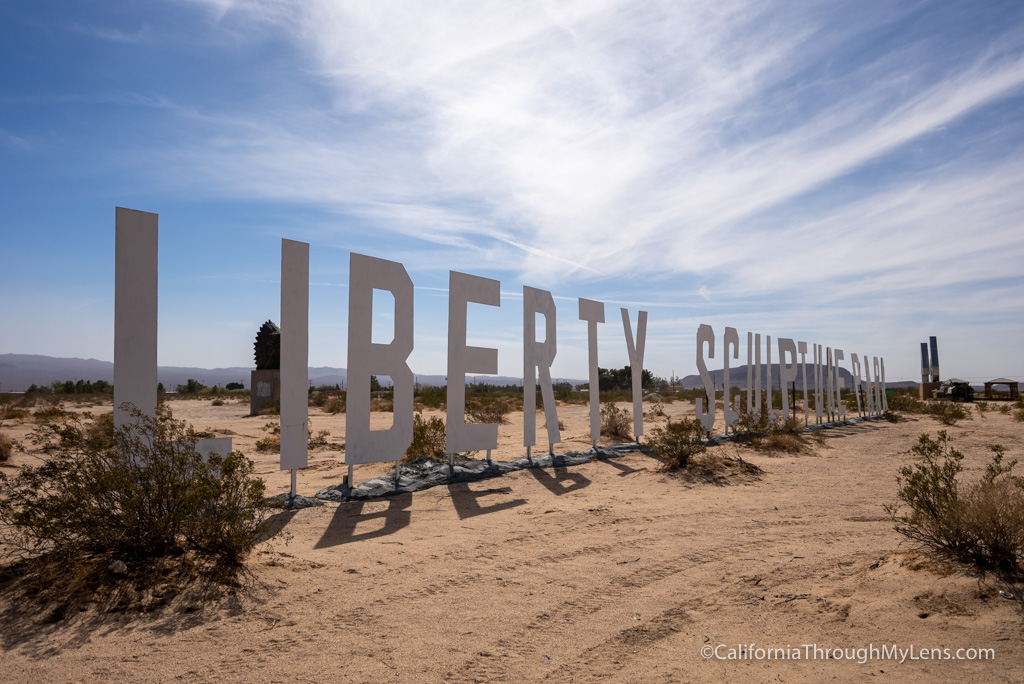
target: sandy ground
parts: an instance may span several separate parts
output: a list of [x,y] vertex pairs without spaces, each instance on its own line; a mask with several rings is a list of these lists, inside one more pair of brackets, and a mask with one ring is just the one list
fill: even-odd
[[[247,592],[205,604],[176,600],[154,613],[124,615],[90,610],[51,624],[27,617],[0,624],[0,681],[486,682],[881,681],[1022,681],[1024,601],[999,596],[1000,585],[953,571],[918,553],[893,530],[882,506],[895,500],[895,474],[919,434],[943,427],[929,417],[900,423],[874,422],[831,429],[803,455],[774,456],[732,444],[716,451],[754,463],[765,471],[760,477],[733,476],[718,483],[691,482],[660,471],[657,460],[638,452],[569,469],[519,471],[498,479],[447,486],[373,502],[334,504],[274,516],[274,537],[259,546],[249,562],[255,579]],[[254,459],[271,495],[288,489],[288,475],[278,470],[277,455],[257,453],[253,446],[272,417],[249,418],[247,406],[172,401],[174,416],[235,440],[235,446]],[[967,456],[967,477],[978,477],[995,442],[1008,448],[1008,457],[1024,458],[1024,425],[1003,414],[975,416],[948,429]],[[340,480],[346,469],[342,450],[312,452],[309,467],[298,475],[298,491],[306,496]],[[586,406],[559,406],[564,441],[556,452],[589,446]],[[994,660],[921,660],[921,649],[994,649]],[[499,460],[523,456],[521,414],[501,430]],[[311,411],[314,430],[330,430],[330,442],[343,442],[344,418]],[[905,661],[854,652],[873,645],[916,649]],[[387,472],[384,464],[357,468],[357,481]],[[690,403],[665,406],[670,416],[692,411]],[[822,650],[840,648],[851,658],[826,658]],[[3,429],[19,437],[26,427],[8,421]],[[722,660],[702,657],[702,648],[716,649]],[[787,649],[771,660],[759,648]],[[36,459],[19,454],[14,465]],[[374,414],[383,426],[390,416]]]

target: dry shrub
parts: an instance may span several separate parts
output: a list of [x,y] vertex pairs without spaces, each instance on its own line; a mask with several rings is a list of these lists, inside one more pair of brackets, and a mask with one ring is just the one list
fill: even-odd
[[928,408],[928,413],[942,423],[951,426],[955,425],[958,421],[971,418],[971,409],[963,404],[949,401],[933,401]]
[[1013,417],[1015,421],[1020,422],[1024,422],[1024,409],[1015,409],[1013,412]]
[[[1012,582],[1024,579],[1024,479],[1011,474],[1018,461],[1003,465],[1004,448],[997,445],[992,447],[994,456],[980,481],[965,486],[958,480],[962,467],[963,454],[951,446],[952,440],[945,431],[939,431],[935,440],[923,433],[911,451],[919,458],[915,464],[901,467],[897,476],[897,503],[885,507],[895,524],[896,531],[919,543],[940,557],[969,565],[982,574],[991,573],[1006,581]],[[901,513],[904,505],[909,508],[908,514]]]
[[78,418],[38,428],[38,439],[49,437],[49,458],[39,466],[25,466],[11,479],[0,473],[0,522],[8,526],[10,546],[39,571],[43,566],[62,569],[86,566],[99,582],[120,581],[117,572],[106,572],[108,562],[119,561],[127,566],[120,574],[135,578],[159,560],[181,568],[186,565],[211,576],[230,578],[263,533],[264,485],[253,473],[253,465],[241,453],[200,455],[195,448],[197,437],[194,429],[161,413],[153,420],[134,409],[131,423],[114,430],[112,445],[96,448]]
[[508,424],[508,414],[515,410],[517,402],[513,397],[506,395],[497,395],[470,396],[466,398],[465,408],[466,416],[472,421],[478,423],[487,423]]
[[260,452],[279,452],[281,447],[281,440],[279,435],[269,435],[258,440],[255,445],[256,450]]
[[280,432],[280,425],[273,423],[266,423],[260,429],[268,434],[257,441],[255,447],[258,452],[279,452],[281,447]]
[[755,436],[750,443],[754,448],[771,452],[792,453],[790,454],[803,453],[806,449],[806,445],[802,438],[798,435],[784,432],[770,432],[764,435]]
[[652,395],[658,397],[653,402],[649,410],[645,413],[645,417],[651,418],[651,419],[660,417],[663,418],[667,418],[664,408],[664,404],[661,399],[661,397],[657,395]]
[[421,413],[417,412],[414,416],[413,439],[406,451],[403,460],[410,461],[424,455],[439,460],[444,458],[446,446],[445,423],[440,417],[432,417],[428,420],[424,419]]
[[370,406],[371,412],[393,412],[393,399],[389,397],[375,397],[371,399]]
[[222,398],[218,397],[214,399],[213,399],[211,403],[212,406],[224,406],[225,402]]
[[13,440],[5,433],[0,432],[0,463],[7,462],[13,456],[15,445]]
[[323,411],[330,414],[346,413],[346,396],[333,396],[328,398],[323,405]]
[[63,403],[58,403],[56,404],[37,409],[32,416],[40,422],[47,422],[62,418],[67,415]]
[[314,433],[311,419],[307,423],[308,438],[307,444],[308,450],[315,450],[326,449],[330,447],[329,438],[330,434],[329,430],[319,430]]
[[887,403],[890,411],[917,414],[926,413],[927,411],[925,403],[911,393],[903,392],[896,392],[893,396],[887,398]]
[[804,427],[800,418],[794,414],[784,421],[772,416],[765,405],[758,414],[749,413],[741,407],[741,413],[735,429],[737,440],[748,443],[752,447],[763,451],[795,454],[807,451]]
[[651,445],[655,452],[669,470],[683,469],[687,468],[691,457],[704,453],[707,447],[703,441],[706,433],[700,422],[694,419],[684,418],[675,422],[670,420],[664,428],[660,427],[653,429],[651,437]]
[[602,435],[627,439],[632,439],[632,416],[630,411],[618,408],[614,403],[608,403],[603,406],[600,411],[601,421],[601,427],[600,431]]
[[264,416],[280,415],[280,406],[279,402],[271,402],[266,405],[260,410],[259,415]]
[[0,420],[19,420],[28,417],[30,413],[27,409],[15,407],[12,403],[5,403],[0,406]]
[[694,484],[710,484],[722,486],[732,483],[740,483],[757,480],[764,471],[756,465],[740,458],[731,458],[717,451],[698,454],[690,459],[686,468],[677,470],[676,473],[683,481]]

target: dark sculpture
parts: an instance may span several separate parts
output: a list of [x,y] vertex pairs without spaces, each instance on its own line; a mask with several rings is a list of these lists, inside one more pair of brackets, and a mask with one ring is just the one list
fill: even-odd
[[280,328],[269,319],[261,327],[257,334],[254,345],[255,351],[256,370],[280,370]]

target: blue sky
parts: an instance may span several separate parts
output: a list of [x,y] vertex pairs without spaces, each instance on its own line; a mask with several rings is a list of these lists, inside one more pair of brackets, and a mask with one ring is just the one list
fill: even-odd
[[[577,320],[577,296],[606,301],[606,323],[599,328],[602,367],[628,363],[618,306],[650,311],[645,366],[662,375],[695,373],[695,334],[699,323],[784,337],[885,357],[888,379],[919,378],[919,343],[937,334],[943,373],[978,380],[1001,375],[1024,379],[1019,343],[1024,336],[1024,5],[1019,2],[547,2],[334,2],[326,0],[0,1],[0,321],[0,351],[112,359],[114,206],[119,205],[160,214],[160,364],[246,367],[259,323],[279,319],[280,237],[311,243],[310,365],[346,365],[348,254],[352,251],[403,262],[416,285],[415,373],[445,373],[448,269],[500,279],[502,309],[470,308],[470,344],[498,347],[501,374],[522,375],[522,285],[550,289],[557,299],[559,348],[552,375],[586,378],[586,324]],[[389,320],[381,314],[375,333],[382,342]]]

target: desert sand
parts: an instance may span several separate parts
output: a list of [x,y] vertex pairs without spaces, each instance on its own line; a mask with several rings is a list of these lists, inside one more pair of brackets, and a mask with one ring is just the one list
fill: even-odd
[[[691,480],[662,470],[656,458],[638,451],[576,467],[522,471],[486,481],[437,487],[412,494],[277,513],[271,520],[273,535],[250,556],[251,579],[245,590],[208,603],[178,595],[149,613],[106,613],[94,607],[56,621],[0,604],[0,681],[476,682],[895,681],[1020,681],[1024,661],[1022,597],[1006,598],[998,592],[1015,590],[935,562],[895,532],[882,506],[895,501],[895,474],[921,433],[946,429],[966,455],[966,478],[976,478],[988,460],[990,444],[1003,444],[1009,458],[1024,458],[1024,425],[999,412],[973,418],[945,428],[931,418],[917,417],[895,424],[878,420],[830,428],[802,454],[774,455],[729,443],[712,452],[759,466],[760,476],[734,468],[718,481]],[[277,454],[256,452],[254,444],[273,417],[248,418],[248,405],[211,406],[209,401],[171,401],[173,414],[202,430],[234,437],[235,447],[254,460],[270,495],[288,491],[288,474],[278,470]],[[327,429],[336,448],[311,452],[309,467],[298,474],[298,492],[306,496],[342,480],[344,415],[331,416],[310,408],[314,432]],[[558,406],[564,429],[557,453],[590,447],[587,406]],[[497,460],[512,460],[524,456],[521,413],[501,429]],[[921,660],[921,648],[994,649],[994,660]],[[860,658],[855,651],[873,646],[914,647],[914,659]],[[357,481],[387,473],[389,465],[357,467]],[[693,404],[678,402],[664,406],[669,416],[692,414]],[[805,645],[846,650],[851,658],[829,658]],[[31,424],[7,421],[3,429],[20,439]],[[791,659],[770,659],[757,648],[785,648]],[[39,457],[20,453],[4,471]],[[546,448],[542,413],[538,418],[538,444]],[[716,649],[723,660],[702,657],[702,648]],[[665,418],[644,421],[647,433]],[[383,427],[390,414],[373,414]]]

